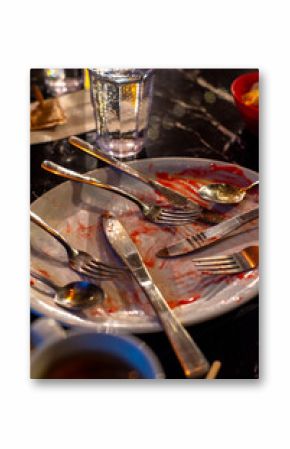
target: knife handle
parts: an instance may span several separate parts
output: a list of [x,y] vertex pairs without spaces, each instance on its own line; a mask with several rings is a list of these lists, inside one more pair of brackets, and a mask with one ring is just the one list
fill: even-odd
[[241,224],[242,225],[259,217],[259,208],[257,207],[249,211],[242,214],[238,217],[239,221]]
[[[203,233],[208,240],[213,238],[217,239],[221,239],[234,231],[238,229],[245,224],[259,217],[259,206],[249,211],[233,217],[222,222],[205,230]],[[201,245],[205,247],[205,244]]]
[[201,378],[209,371],[209,364],[205,357],[182,324],[174,315],[160,291],[154,283],[140,282],[155,311],[179,361],[187,378]]
[[70,144],[84,152],[96,158],[101,160],[111,166],[134,177],[147,184],[150,185],[150,180],[144,175],[132,167],[123,162],[122,162],[110,155],[106,154],[100,150],[94,147],[90,144],[82,139],[75,136],[71,136],[68,140]]

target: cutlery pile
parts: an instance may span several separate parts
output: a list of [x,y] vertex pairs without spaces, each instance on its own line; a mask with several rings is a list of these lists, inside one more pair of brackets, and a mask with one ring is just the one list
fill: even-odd
[[[109,212],[103,216],[103,229],[109,243],[123,262],[125,267],[114,267],[99,260],[89,254],[72,247],[61,234],[52,228],[31,211],[31,220],[55,238],[67,251],[69,266],[83,276],[98,280],[103,280],[120,277],[127,273],[131,274],[144,292],[156,313],[157,317],[167,336],[187,378],[198,378],[203,377],[207,374],[206,378],[215,378],[220,368],[220,362],[215,362],[211,368],[206,358],[170,308],[160,290],[154,282],[135,244],[118,218]],[[192,233],[186,237],[159,250],[156,255],[161,258],[172,258],[199,251],[222,240],[245,224],[259,218],[259,211],[258,207],[225,220],[219,217],[211,217],[206,210],[183,195],[138,171],[134,168],[102,152],[86,142],[72,135],[68,140],[72,145],[91,156],[101,160],[113,168],[123,172],[146,184],[165,197],[169,203],[169,207],[161,207],[156,204],[142,201],[131,193],[118,187],[107,184],[93,177],[81,174],[56,164],[51,161],[43,161],[42,166],[45,170],[73,181],[88,184],[120,195],[136,204],[146,219],[158,225],[175,226],[182,226],[201,220],[218,223],[198,233]],[[254,269],[259,265],[258,246],[251,246],[233,254],[221,255],[213,257],[196,257],[192,261],[197,270],[208,275],[231,275]]]

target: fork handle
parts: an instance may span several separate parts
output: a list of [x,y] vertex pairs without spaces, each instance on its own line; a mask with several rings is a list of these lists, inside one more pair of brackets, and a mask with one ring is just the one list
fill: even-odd
[[71,246],[61,234],[51,227],[40,217],[35,213],[32,211],[30,211],[30,217],[31,221],[47,232],[59,242],[64,247],[67,252],[68,256],[71,257],[75,256],[78,254],[78,250],[77,250]]
[[145,206],[141,200],[140,200],[132,194],[121,189],[117,187],[106,184],[102,182],[95,178],[89,177],[68,169],[64,167],[54,163],[51,161],[43,161],[41,165],[42,168],[52,173],[71,180],[83,183],[104,189],[118,194],[132,201],[136,204],[142,209]]
[[111,166],[134,177],[150,186],[151,184],[151,179],[138,171],[132,167],[125,163],[120,161],[112,156],[106,154],[100,150],[95,148],[87,142],[75,136],[71,136],[68,140],[70,144],[84,152],[96,158],[101,160]]

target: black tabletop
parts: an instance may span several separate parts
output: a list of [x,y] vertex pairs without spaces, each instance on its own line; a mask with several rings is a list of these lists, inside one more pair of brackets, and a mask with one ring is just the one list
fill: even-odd
[[[252,70],[244,69],[162,69],[155,72],[154,95],[147,142],[146,146],[138,156],[139,158],[180,156],[206,158],[235,163],[257,171],[259,166],[259,146],[258,137],[248,131],[233,102],[230,92],[230,85],[237,76]],[[259,377],[259,319],[258,296],[232,312],[204,323],[187,328],[210,362],[219,359],[223,364],[217,378],[230,379],[247,379]],[[31,146],[31,202],[47,191],[64,181],[41,170],[40,165],[44,159],[49,159],[81,172],[85,172],[101,166],[101,163],[71,147],[66,139],[50,143]],[[138,334],[156,353],[164,369],[167,378],[185,378],[164,333],[160,332],[151,334]],[[79,136],[94,144],[95,132],[90,132]],[[41,83],[41,72],[32,72],[31,81]],[[31,321],[36,318],[35,312],[31,311]]]

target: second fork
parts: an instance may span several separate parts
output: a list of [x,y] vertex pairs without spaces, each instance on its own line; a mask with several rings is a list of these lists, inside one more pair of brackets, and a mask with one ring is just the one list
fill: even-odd
[[63,236],[57,231],[51,227],[42,219],[38,215],[31,211],[30,214],[31,221],[47,232],[59,242],[65,249],[68,256],[69,266],[75,271],[84,276],[100,280],[107,280],[119,276],[127,271],[126,269],[119,267],[114,267],[105,263],[104,263],[87,253],[71,246]]
[[143,213],[145,217],[154,223],[159,224],[164,224],[170,226],[176,226],[189,224],[196,220],[201,214],[201,209],[198,205],[195,209],[179,208],[174,207],[168,208],[163,208],[157,205],[149,203],[146,203],[130,193],[121,189],[118,187],[103,183],[95,178],[89,177],[73,171],[54,163],[51,161],[43,161],[41,167],[47,171],[71,180],[95,186],[118,194],[134,202]]
[[226,255],[207,257],[200,258],[196,258],[192,260],[194,264],[198,271],[205,272],[208,274],[221,274],[225,275],[236,274],[255,269],[259,264],[259,246],[250,246],[245,248],[238,252],[232,254]]

